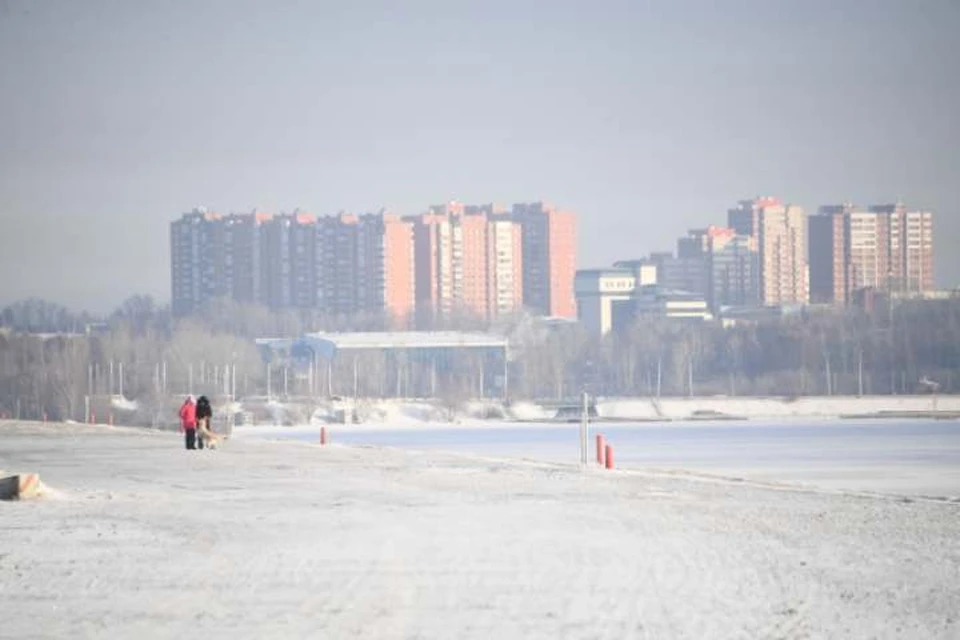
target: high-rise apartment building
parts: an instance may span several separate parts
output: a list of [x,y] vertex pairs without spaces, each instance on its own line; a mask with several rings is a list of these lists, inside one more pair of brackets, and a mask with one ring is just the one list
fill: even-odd
[[523,266],[521,229],[519,225],[509,220],[498,219],[489,221],[487,229],[488,241],[486,262],[488,289],[487,313],[489,317],[508,315],[520,310],[523,303]]
[[198,310],[207,299],[223,296],[242,302],[263,304],[273,309],[289,308],[318,309],[334,314],[385,313],[398,322],[405,322],[413,307],[413,242],[411,225],[390,214],[346,215],[318,219],[300,211],[274,216],[258,212],[223,216],[198,209],[171,223],[171,261],[172,305],[175,315],[185,315]]
[[893,291],[908,294],[929,291],[934,288],[933,236],[933,213],[926,211],[908,211],[903,203],[870,206],[870,212],[881,214],[887,217],[888,233],[888,260],[887,287]]
[[809,245],[808,250],[810,277],[810,290],[811,302],[819,304],[848,301],[850,292],[847,285],[846,256],[847,237],[846,233],[848,212],[854,209],[853,205],[843,204],[837,205],[821,206],[817,215],[810,216],[808,223]]
[[903,204],[872,206],[869,210],[850,204],[821,206],[817,215],[809,217],[810,245],[811,298],[814,302],[849,304],[858,290],[867,289],[911,293],[927,291],[933,288],[932,214],[928,212],[908,212]]
[[266,222],[261,231],[260,260],[262,277],[261,300],[269,307],[275,309],[296,307],[306,309],[316,307],[316,286],[313,266],[316,241],[316,220],[314,216],[297,211],[291,214],[281,214]]
[[360,216],[359,223],[360,242],[357,258],[358,290],[359,310],[371,313],[386,313],[396,324],[407,325],[414,311],[415,297],[413,225],[401,219],[400,215],[384,212]]
[[221,215],[197,208],[171,224],[171,307],[174,314],[181,315],[192,313],[198,310],[206,299],[222,295],[226,288],[221,260],[217,259],[222,255],[222,229],[220,225]]
[[515,204],[509,217],[521,226],[523,270],[523,286],[524,306],[539,314],[561,317],[576,317],[576,308],[574,294],[574,280],[576,269],[576,223],[574,214],[558,210],[551,205],[541,202]]
[[752,200],[739,201],[737,208],[728,211],[728,225],[738,234],[752,237],[758,248],[760,269],[760,303],[766,305],[801,304],[809,302],[809,274],[807,264],[807,222],[802,209],[795,205],[785,205],[775,198],[765,197]]
[[[171,282],[174,314],[183,315],[196,311],[208,298],[224,297],[274,308],[316,309],[330,314],[385,313],[404,325],[416,308],[424,320],[445,317],[462,310],[487,320],[528,307],[535,312],[568,317],[575,315],[573,297],[575,230],[573,215],[540,203],[517,205],[511,213],[494,204],[469,206],[454,202],[432,207],[423,215],[406,219],[386,212],[362,215],[343,214],[318,218],[300,211],[275,215],[258,212],[222,216],[199,208],[171,223]],[[534,293],[525,296],[527,283]],[[525,269],[529,253],[532,267]]]
[[264,270],[266,266],[262,258],[265,228],[273,218],[271,214],[255,211],[248,214],[233,214],[223,217],[224,266],[227,288],[226,296],[239,302],[250,303],[266,303],[265,283],[267,275]]
[[676,256],[669,253],[653,253],[648,260],[657,266],[657,282],[663,290],[680,291],[696,294],[704,298],[714,313],[727,306],[756,306],[759,302],[759,257],[755,240],[752,236],[738,234],[734,229],[712,226],[689,230],[687,235],[678,239]]
[[426,214],[408,219],[414,224],[417,310],[418,321],[425,322],[463,310],[485,320],[520,309],[522,302],[522,258],[520,252],[520,228],[514,223],[498,216],[493,206],[468,206],[455,202],[431,207]]
[[383,212],[358,216],[347,213],[318,219],[314,260],[314,272],[317,308],[332,314],[345,315],[360,313],[386,313],[397,323],[405,324],[413,309],[414,300],[413,255],[413,232],[411,224],[402,220],[396,215]]
[[709,306],[715,314],[725,307],[754,307],[760,303],[759,274],[759,255],[754,237],[737,234],[734,229],[714,227],[709,227],[707,236],[708,242],[708,289],[706,297]]

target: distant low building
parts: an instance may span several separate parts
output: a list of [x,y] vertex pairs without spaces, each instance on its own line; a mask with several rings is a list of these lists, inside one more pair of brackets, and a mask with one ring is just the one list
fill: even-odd
[[577,271],[575,279],[575,292],[579,320],[589,333],[604,335],[613,329],[614,309],[623,303],[631,300],[637,287],[637,276],[635,270],[624,268],[608,268],[604,269],[590,269]]
[[588,332],[597,335],[603,335],[613,330],[628,327],[641,315],[675,319],[709,320],[713,318],[704,297],[701,293],[670,289],[647,281],[648,277],[656,273],[655,267],[645,265],[640,261],[632,261],[631,268],[619,267],[578,271],[575,281],[575,288],[578,310],[578,318]]
[[666,289],[654,284],[639,287],[632,301],[634,316],[653,316],[661,318],[706,321],[713,319],[706,300],[700,293]]

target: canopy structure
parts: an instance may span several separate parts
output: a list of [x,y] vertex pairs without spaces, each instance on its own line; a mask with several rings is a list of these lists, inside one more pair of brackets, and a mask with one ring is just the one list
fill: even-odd
[[506,395],[508,380],[508,342],[506,338],[490,334],[448,331],[424,332],[374,332],[310,333],[294,341],[268,339],[258,340],[258,345],[285,360],[295,369],[309,375],[309,384],[314,393],[376,397],[435,397],[439,394],[454,392],[472,397],[488,397]]
[[429,352],[473,351],[491,350],[505,352],[507,348],[507,339],[489,334],[448,331],[435,331],[433,332],[374,332],[320,333],[308,334],[299,340],[296,347],[304,346],[308,347],[321,358],[331,359],[340,354],[368,350],[384,351]]

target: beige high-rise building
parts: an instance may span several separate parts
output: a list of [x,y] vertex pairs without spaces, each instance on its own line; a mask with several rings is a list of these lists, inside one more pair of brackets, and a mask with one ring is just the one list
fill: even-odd
[[908,211],[903,203],[876,205],[870,207],[870,212],[881,214],[887,218],[888,232],[888,270],[885,275],[888,288],[895,292],[908,294],[934,290],[933,234],[933,214],[928,211]]
[[765,197],[738,202],[738,208],[728,211],[728,225],[738,234],[752,237],[758,249],[760,270],[760,302],[764,305],[779,305],[802,304],[809,302],[809,275],[807,259],[807,220],[801,207],[794,205],[785,205],[775,198]]
[[851,204],[821,206],[817,215],[810,216],[810,243],[811,297],[815,302],[849,304],[858,290],[873,289],[898,293],[918,293],[934,289],[932,213],[920,211],[909,211],[901,204],[871,206],[869,210]]
[[522,240],[520,226],[510,220],[490,220],[487,228],[488,242],[486,266],[487,270],[488,291],[487,312],[489,317],[508,315],[521,310],[523,298]]

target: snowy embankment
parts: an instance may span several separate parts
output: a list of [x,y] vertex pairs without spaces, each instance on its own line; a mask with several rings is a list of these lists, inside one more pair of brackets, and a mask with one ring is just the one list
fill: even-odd
[[613,398],[597,400],[597,412],[600,417],[619,420],[684,420],[702,417],[711,419],[724,417],[753,419],[764,418],[836,418],[840,417],[908,413],[922,414],[930,412],[960,413],[960,396],[924,396],[864,396],[801,397],[794,399],[744,397],[731,397],[638,399],[634,398],[618,399]]
[[229,440],[220,451],[184,451],[177,434],[120,428],[0,423],[0,469],[36,471],[58,494],[48,499],[0,504],[0,569],[3,573],[3,637],[202,638],[268,637],[461,638],[956,638],[960,633],[960,556],[956,544],[960,507],[954,503],[825,492],[678,473],[611,472],[567,466],[391,450]]
[[[794,399],[743,397],[645,398],[599,398],[595,400],[598,419],[621,421],[668,421],[734,419],[744,420],[794,418],[890,417],[910,414],[914,417],[957,417],[960,413],[960,396],[926,396],[868,396],[803,397]],[[356,403],[346,402],[336,407],[320,407],[307,419],[301,408],[275,401],[270,402],[270,413],[274,424],[293,424],[335,422],[334,409],[342,409],[349,416],[356,414],[358,423],[410,428],[426,424],[493,424],[499,421],[540,422],[556,420],[557,408],[530,401],[516,401],[507,405],[496,400],[474,401],[453,409],[429,400],[386,400],[362,399]]]

